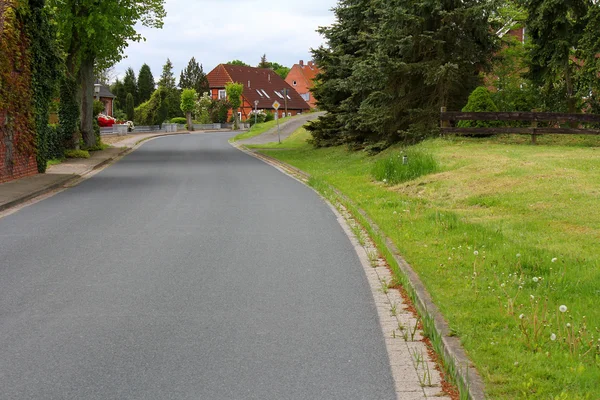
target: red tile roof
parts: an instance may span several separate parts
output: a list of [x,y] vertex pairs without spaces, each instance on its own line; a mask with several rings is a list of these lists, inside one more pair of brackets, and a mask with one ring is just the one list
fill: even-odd
[[233,82],[240,83],[244,85],[243,96],[249,103],[253,105],[255,100],[259,100],[258,109],[271,109],[273,104],[276,100],[281,104],[283,109],[285,100],[283,97],[283,89],[288,89],[288,96],[287,103],[288,109],[297,110],[308,110],[310,107],[300,96],[297,92],[278,75],[273,70],[225,64],[221,64],[211,71],[207,76],[209,83],[211,89],[220,89],[224,88],[226,83]]

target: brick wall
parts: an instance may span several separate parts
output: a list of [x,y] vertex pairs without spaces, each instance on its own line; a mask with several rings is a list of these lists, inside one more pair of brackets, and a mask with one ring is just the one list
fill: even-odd
[[[4,101],[0,105],[0,183],[36,174],[37,168],[35,153],[35,129],[32,111],[31,67],[28,56],[28,49],[29,41],[22,22],[15,19],[16,13],[8,13],[9,9],[16,7],[16,3],[12,1],[3,1],[0,10],[0,54],[4,58],[0,64],[0,72],[4,81],[0,87],[0,95]],[[17,30],[5,29],[5,24],[8,20],[9,26]]]

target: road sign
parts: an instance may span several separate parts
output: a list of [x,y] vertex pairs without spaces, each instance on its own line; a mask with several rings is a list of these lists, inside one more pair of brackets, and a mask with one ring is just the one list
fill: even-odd
[[275,110],[278,110],[280,106],[280,103],[276,101],[275,101],[272,106]]

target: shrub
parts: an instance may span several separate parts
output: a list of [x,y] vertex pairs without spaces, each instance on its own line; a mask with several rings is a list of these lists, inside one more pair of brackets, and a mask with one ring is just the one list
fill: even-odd
[[267,111],[266,113],[264,122],[274,121],[274,113],[270,112],[272,111]]
[[105,107],[104,103],[98,100],[94,100],[93,103],[93,115],[96,116],[104,111]]
[[90,153],[86,150],[78,150],[70,149],[65,151],[64,156],[67,158],[83,158],[85,159],[90,158]]
[[160,88],[154,92],[149,100],[139,105],[134,112],[134,120],[136,125],[158,125],[162,126],[162,123],[166,120],[168,111],[168,105],[166,100],[167,94],[166,89]]
[[186,124],[187,122],[185,117],[173,117],[175,118],[171,118],[170,123],[175,124]]
[[[410,148],[402,152],[395,154],[389,156],[376,162],[371,172],[373,177],[377,180],[389,184],[396,184],[412,180],[424,175],[439,171],[439,166],[434,157],[430,154],[414,148]],[[405,165],[402,158],[407,157],[407,162]]]
[[227,118],[228,112],[231,107],[228,101],[224,99],[219,100],[212,100],[211,104],[208,111],[210,115],[211,121],[217,123],[227,123]]
[[[462,110],[464,112],[498,112],[498,108],[492,99],[491,95],[487,88],[480,86],[475,89],[469,96],[467,104]],[[500,121],[475,121],[467,120],[458,122],[458,127],[496,127],[501,125]]]

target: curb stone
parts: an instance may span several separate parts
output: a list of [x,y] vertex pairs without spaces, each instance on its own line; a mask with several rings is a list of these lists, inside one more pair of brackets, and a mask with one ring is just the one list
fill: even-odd
[[[389,252],[393,257],[401,272],[407,280],[413,292],[415,305],[422,318],[429,317],[433,320],[433,327],[441,339],[442,356],[446,362],[450,360],[455,368],[455,377],[467,390],[468,398],[474,400],[486,400],[483,381],[479,373],[473,366],[458,338],[452,335],[448,324],[428,293],[419,277],[409,264],[400,256],[400,252],[392,241],[388,238],[368,215],[346,196],[334,187],[328,185],[334,193],[356,209],[367,222],[373,231],[382,238]],[[231,143],[234,147],[284,171],[292,171],[292,175],[300,176],[302,182],[306,183],[310,178],[309,174],[284,162],[264,154],[258,153],[242,145]]]

